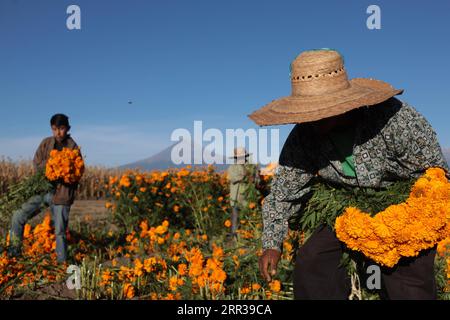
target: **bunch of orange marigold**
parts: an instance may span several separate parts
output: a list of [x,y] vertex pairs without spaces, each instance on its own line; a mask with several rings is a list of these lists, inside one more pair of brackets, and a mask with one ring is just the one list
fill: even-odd
[[85,166],[79,149],[62,148],[64,149],[60,151],[56,150],[52,150],[50,153],[50,157],[46,165],[46,169],[45,173],[47,178],[51,181],[61,180],[68,184],[71,184],[79,182],[84,172]]
[[367,257],[384,266],[392,267],[397,264],[401,257],[415,257],[422,250],[434,247],[437,243],[450,235],[450,182],[446,179],[444,170],[439,168],[429,168],[424,175],[417,180],[413,186],[408,199],[403,203],[390,206],[373,217],[357,208],[350,207],[345,210],[344,214],[336,219],[335,226],[337,237],[347,245],[350,249],[362,252]]
[[[63,266],[58,267],[56,261],[56,255],[54,251],[56,246],[55,237],[51,223],[51,219],[48,213],[42,222],[33,228],[28,224],[25,225],[24,232],[24,238],[23,249],[24,257],[21,259],[13,258],[9,258],[5,252],[0,255],[0,289],[9,282],[19,278],[15,283],[8,286],[5,291],[7,295],[11,295],[15,286],[21,287],[29,285],[35,282],[55,282],[61,273]],[[11,239],[7,235],[7,243]]]

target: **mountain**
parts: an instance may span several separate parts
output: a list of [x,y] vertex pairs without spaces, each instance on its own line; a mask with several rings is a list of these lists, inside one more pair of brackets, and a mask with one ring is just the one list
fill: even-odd
[[[165,170],[171,168],[176,168],[185,167],[187,164],[182,163],[177,165],[171,159],[172,148],[179,143],[177,142],[156,154],[148,158],[147,158],[120,166],[119,169],[140,169],[145,171],[158,170]],[[222,171],[227,169],[228,165],[224,164],[214,164],[216,171]],[[201,148],[201,147],[191,142],[191,158],[193,163],[194,155],[194,148]],[[226,161],[226,157],[221,155],[219,156],[223,163]],[[192,164],[192,167],[197,167],[206,166],[205,164],[201,165]],[[202,153],[205,148],[203,146]]]

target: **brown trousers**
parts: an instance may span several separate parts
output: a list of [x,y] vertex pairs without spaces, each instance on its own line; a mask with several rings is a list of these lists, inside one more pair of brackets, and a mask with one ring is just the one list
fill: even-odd
[[[311,299],[318,300],[323,299],[330,300],[347,299],[351,290],[350,279],[345,268],[340,265],[344,247],[343,243],[338,240],[332,230],[328,227],[320,227],[297,252],[294,274],[294,299]],[[412,299],[428,300],[437,298],[437,293],[434,275],[434,260],[437,249],[433,248],[422,252],[417,258],[403,258],[393,269],[381,268],[381,285],[380,296],[384,299],[401,300]],[[361,286],[365,287],[364,280]]]

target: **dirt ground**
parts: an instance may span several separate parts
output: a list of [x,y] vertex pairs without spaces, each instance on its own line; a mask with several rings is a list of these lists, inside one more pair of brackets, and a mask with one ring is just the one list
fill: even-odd
[[[106,201],[102,200],[76,200],[71,207],[69,218],[69,228],[72,229],[76,227],[80,223],[94,224],[101,223],[108,223],[110,217],[108,212],[105,206]],[[30,221],[30,225],[34,226],[42,221],[43,217],[46,214],[41,212]]]
[[80,200],[75,202],[71,208],[70,217],[71,222],[75,222],[78,220],[83,221],[89,223],[95,223],[100,221],[103,222],[107,222],[109,218],[109,214],[105,206],[106,201],[102,200]]

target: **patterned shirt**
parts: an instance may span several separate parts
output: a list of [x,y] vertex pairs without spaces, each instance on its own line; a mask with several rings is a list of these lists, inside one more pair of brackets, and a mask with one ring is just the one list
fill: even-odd
[[301,198],[310,192],[312,179],[316,175],[328,181],[351,186],[370,187],[385,187],[396,181],[411,178],[418,178],[428,167],[442,167],[446,172],[446,176],[450,179],[449,168],[437,139],[436,134],[427,120],[411,106],[395,98],[390,99],[377,105],[362,107],[352,111],[355,115],[353,151],[354,166],[356,173],[355,177],[344,174],[341,162],[341,158],[329,137],[317,134],[311,122],[295,125],[283,146],[279,159],[279,164],[271,185],[271,193],[265,198],[263,206],[263,229],[262,240],[263,248],[282,250],[282,244],[288,232],[288,219],[302,208]]

